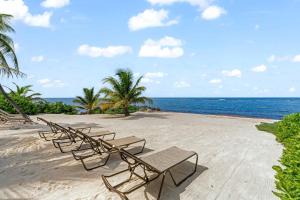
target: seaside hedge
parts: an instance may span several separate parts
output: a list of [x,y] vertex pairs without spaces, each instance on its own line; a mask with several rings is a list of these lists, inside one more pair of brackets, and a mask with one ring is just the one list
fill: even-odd
[[[10,96],[20,107],[26,114],[30,115],[34,115],[40,113],[58,114],[62,113],[69,114],[76,114],[78,113],[77,109],[73,106],[65,104],[61,102],[49,103],[51,102],[43,101],[34,101],[28,98],[21,96],[14,95],[10,94]],[[0,109],[12,114],[16,114],[17,113],[13,106],[5,99],[3,95],[0,95]]]
[[273,124],[273,128],[270,129],[271,124],[266,125],[265,123],[257,126],[258,130],[262,130],[268,127],[268,130],[275,130],[275,135],[277,140],[283,144],[284,148],[282,156],[279,160],[281,164],[280,166],[273,166],[273,168],[276,172],[275,178],[275,182],[277,191],[272,192],[282,200],[300,200],[300,113],[297,113],[286,116],[283,120]]

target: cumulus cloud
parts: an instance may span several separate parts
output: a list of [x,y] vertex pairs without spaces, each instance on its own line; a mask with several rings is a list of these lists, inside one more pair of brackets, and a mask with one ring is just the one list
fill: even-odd
[[51,12],[45,12],[41,14],[34,15],[29,12],[29,8],[28,7],[23,1],[24,0],[0,0],[0,13],[10,14],[10,15],[14,16],[14,20],[18,20],[30,26],[43,27],[50,27],[50,21],[52,14]]
[[242,74],[242,72],[238,69],[234,69],[229,71],[227,70],[223,70],[222,73],[224,76],[233,77],[241,78]]
[[169,16],[168,15],[168,11],[167,11],[163,9],[157,10],[152,9],[148,9],[137,15],[130,18],[128,24],[130,30],[132,31],[136,31],[142,29],[153,27],[159,27],[170,26],[178,23],[178,21],[176,20],[168,20]]
[[[158,84],[160,83],[160,79],[166,76],[168,74],[166,74],[162,72],[148,72],[144,74],[142,79],[141,82],[144,83],[154,83]],[[140,74],[138,73],[137,73],[138,75],[137,76]]]
[[153,5],[159,5],[161,6],[166,5],[170,5],[176,3],[187,3],[193,6],[199,7],[198,8],[198,10],[203,13],[201,15],[203,19],[207,20],[211,20],[216,19],[225,14],[226,14],[226,12],[224,8],[214,5],[211,4],[216,0],[149,0],[147,1]]
[[214,1],[212,0],[149,0],[147,1],[153,5],[170,5],[174,3],[188,3],[193,6],[206,7],[212,2]]
[[290,61],[291,59],[291,57],[289,56],[280,56],[272,55],[266,60],[269,62],[277,62]]
[[174,83],[174,87],[179,88],[186,88],[191,86],[190,83],[189,83],[185,81],[177,81]]
[[31,59],[32,62],[40,62],[44,61],[45,57],[41,55],[39,56],[33,56]]
[[263,65],[259,65],[252,68],[253,73],[254,72],[261,73],[266,71],[267,70],[267,66]]
[[214,84],[216,84],[217,85],[222,83],[222,79],[211,79],[209,82],[209,83]]
[[46,0],[42,2],[41,5],[42,6],[46,8],[61,8],[66,6],[70,4],[70,0]]
[[292,60],[294,62],[300,62],[300,54],[295,56],[294,56]]
[[37,81],[40,85],[41,83],[41,86],[46,88],[55,87],[61,87],[65,86],[65,83],[61,80],[53,80],[46,78],[45,79],[41,79]]
[[216,19],[225,14],[226,14],[226,13],[225,9],[222,8],[218,6],[208,6],[210,7],[205,8],[201,15],[202,18],[206,20],[212,20]]
[[292,93],[296,91],[296,88],[294,87],[290,87],[288,91]]
[[139,54],[140,57],[149,57],[168,58],[174,58],[181,57],[184,53],[184,51],[181,46],[182,46],[182,40],[167,36],[157,41],[150,39],[146,40],[140,49]]
[[110,58],[116,56],[126,54],[131,52],[132,50],[130,46],[117,46],[99,47],[92,46],[85,44],[81,45],[80,45],[77,51],[79,55],[82,55],[92,57],[94,58],[99,57],[106,57]]

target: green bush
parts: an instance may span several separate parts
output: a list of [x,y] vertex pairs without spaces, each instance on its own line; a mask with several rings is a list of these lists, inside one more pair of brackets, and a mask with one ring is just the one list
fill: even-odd
[[[49,103],[51,102],[41,101],[34,101],[28,98],[22,96],[12,95],[10,93],[10,97],[14,100],[16,104],[20,106],[20,107],[26,114],[30,115],[34,115],[40,113],[58,114],[62,113],[69,114],[76,114],[78,113],[77,109],[73,106],[65,104],[61,102]],[[7,102],[3,95],[0,95],[0,109],[12,114],[16,114],[17,112],[9,102]]]
[[272,125],[274,126],[271,130],[268,124],[268,128],[263,124],[258,125],[257,128],[260,130],[266,130],[271,133],[274,129],[277,140],[283,144],[284,148],[282,156],[280,159],[281,166],[273,166],[273,168],[276,172],[275,178],[276,188],[278,190],[273,193],[283,200],[300,200],[300,113],[296,113],[287,116],[281,121]]
[[[111,108],[107,110],[103,113],[108,114],[124,114],[124,112],[122,108]],[[131,113],[135,112],[139,110],[139,107],[131,105],[129,107],[129,113]]]
[[[33,115],[38,113],[38,110],[34,102],[33,101],[27,98],[22,96],[18,96],[10,95],[10,96],[15,103],[20,106],[20,107],[23,111],[24,112],[29,115]],[[0,95],[0,109],[4,110],[5,111],[12,114],[16,114],[17,112],[12,105],[8,102],[6,100],[3,95]]]

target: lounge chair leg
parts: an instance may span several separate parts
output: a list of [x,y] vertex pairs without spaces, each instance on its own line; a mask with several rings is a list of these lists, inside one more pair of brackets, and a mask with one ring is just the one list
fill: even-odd
[[160,187],[157,199],[158,200],[160,199],[161,193],[163,188],[165,176],[166,175],[166,171],[165,173],[164,171],[163,176]]
[[88,167],[87,166],[83,160],[85,159],[81,158],[80,157],[80,161],[81,161],[83,166],[86,171],[88,171],[101,167],[106,165],[110,157],[110,154],[108,154],[108,156],[106,158],[105,162],[103,164],[93,167],[90,168]]
[[136,155],[142,153],[144,150],[146,142],[146,140],[142,140],[144,141],[143,145],[141,149],[142,150],[132,155]]
[[198,154],[195,154],[191,157],[196,156],[196,160],[195,165],[193,172],[192,172],[189,174],[187,176],[177,183],[171,172],[171,170],[168,171],[168,172],[170,175],[175,186],[177,187],[190,177],[196,172],[198,163]]

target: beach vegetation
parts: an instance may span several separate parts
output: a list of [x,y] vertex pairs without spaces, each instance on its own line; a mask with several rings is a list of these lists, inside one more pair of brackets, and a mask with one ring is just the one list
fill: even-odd
[[140,85],[143,76],[138,77],[136,81],[133,74],[131,70],[127,69],[119,69],[114,76],[110,76],[103,79],[104,84],[110,85],[101,89],[100,92],[104,94],[104,98],[106,102],[110,103],[111,107],[110,109],[121,109],[123,114],[126,116],[130,116],[130,105],[139,104],[144,104],[148,102],[151,104],[152,100],[142,95],[146,88],[146,87]]
[[100,92],[95,92],[94,87],[90,88],[83,88],[83,96],[76,96],[76,97],[73,101],[76,105],[76,107],[80,109],[85,111],[88,114],[100,113],[100,107],[99,102]]
[[15,90],[11,89],[10,90],[12,94],[18,96],[22,96],[29,99],[34,100],[44,100],[40,97],[41,95],[41,93],[34,92],[31,88],[32,88],[32,85],[30,85],[20,86],[15,83],[13,83],[15,86]]
[[[11,25],[10,26],[10,22],[12,18],[12,16],[7,14],[1,14],[0,12],[0,77],[5,77],[9,78],[14,76],[18,77],[20,76],[24,76],[24,74],[19,70],[19,66],[16,54],[15,52],[14,43],[12,39],[7,33],[10,33],[15,31]],[[29,120],[30,120],[20,107],[6,92],[3,87],[1,83],[0,84],[0,94],[2,94],[5,99],[13,106],[15,110],[19,113],[25,118]]]
[[[29,115],[33,115],[41,113],[58,114],[62,113],[69,114],[76,114],[78,113],[77,109],[73,106],[65,104],[61,102],[59,102],[51,103],[44,100],[33,100],[24,96],[16,95],[12,93],[8,94],[11,99],[18,104],[25,114]],[[0,109],[1,109],[11,114],[17,114],[18,112],[6,98],[2,95],[0,95]]]
[[273,193],[278,197],[283,200],[300,200],[300,137],[300,113],[294,113],[296,114],[291,114],[285,117],[280,121],[276,123],[271,124],[267,124],[263,123],[257,126],[258,129],[270,132],[275,134],[277,141],[281,143],[284,147],[283,153],[279,161],[282,164],[280,165],[273,166],[273,168],[276,172],[275,179],[276,189]]

